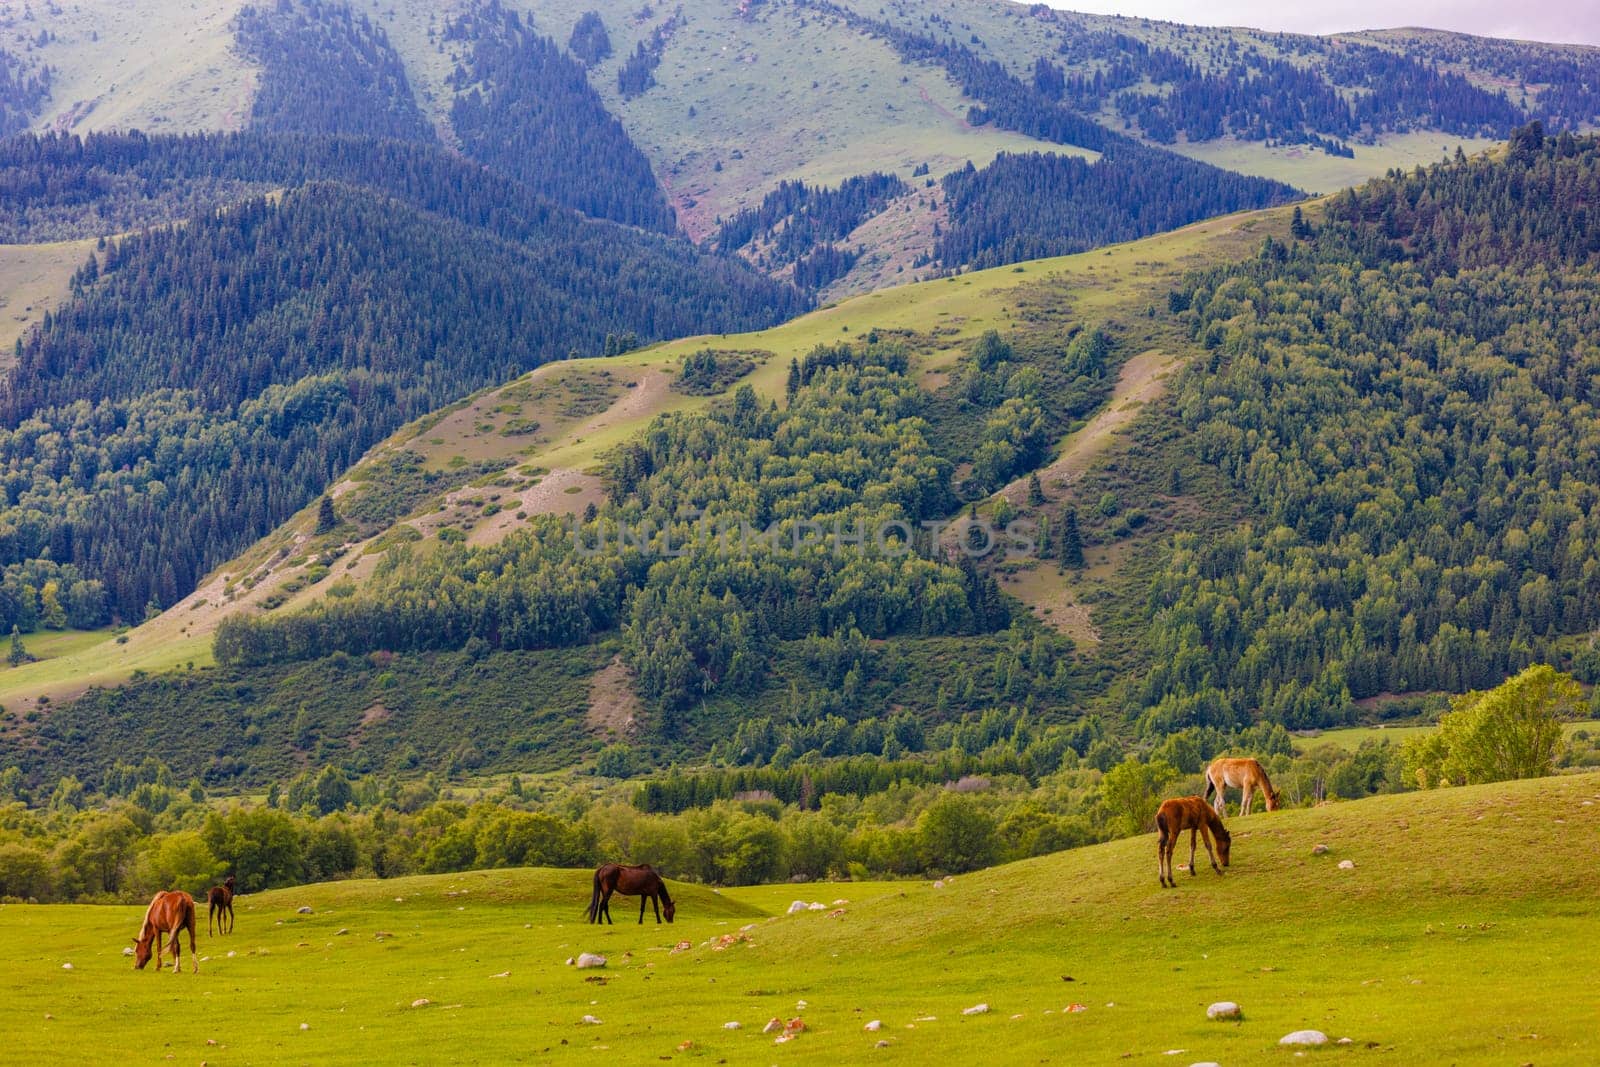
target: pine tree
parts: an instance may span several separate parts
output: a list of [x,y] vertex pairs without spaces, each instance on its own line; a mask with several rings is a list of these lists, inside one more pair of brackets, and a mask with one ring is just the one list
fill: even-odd
[[11,646],[8,660],[11,666],[15,667],[31,660],[32,658],[25,648],[21,634],[18,628],[14,623],[11,633]]
[[339,525],[339,517],[330,496],[325,495],[320,499],[317,524],[317,534],[323,534],[329,533]]
[[789,370],[786,388],[787,399],[792,402],[799,390],[802,383],[800,366],[798,360],[792,359]]
[[1028,494],[1028,501],[1031,506],[1038,506],[1045,503],[1045,498],[1037,472],[1032,472],[1029,477]]
[[1070,506],[1063,511],[1059,543],[1059,558],[1062,565],[1080,570],[1085,564],[1076,509]]

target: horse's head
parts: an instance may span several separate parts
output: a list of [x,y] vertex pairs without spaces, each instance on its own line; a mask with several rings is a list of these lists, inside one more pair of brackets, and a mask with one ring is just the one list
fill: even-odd
[[1231,834],[1225,829],[1219,826],[1214,831],[1218,856],[1221,866],[1225,868],[1230,865]]
[[669,924],[673,922],[675,913],[675,903],[668,899],[663,906],[663,912],[666,922]]
[[143,970],[152,957],[152,939],[148,938],[133,938],[135,949],[135,969]]
[[224,879],[223,884],[231,893],[235,888],[235,876],[231,874]]
[[1266,808],[1269,812],[1277,810],[1280,806],[1280,799],[1278,791],[1268,788],[1266,791]]

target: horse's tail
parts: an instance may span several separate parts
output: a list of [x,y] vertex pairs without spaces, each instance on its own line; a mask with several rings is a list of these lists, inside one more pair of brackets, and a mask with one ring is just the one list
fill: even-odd
[[1211,776],[1209,767],[1205,773],[1205,788],[1203,796],[1209,805],[1213,795],[1216,790],[1215,784]]
[[598,869],[594,872],[591,899],[586,914],[588,922],[594,922],[598,911],[601,894],[601,884],[600,873]]
[[1164,840],[1169,834],[1168,825],[1165,813],[1158,811],[1156,818],[1156,826],[1160,835]]

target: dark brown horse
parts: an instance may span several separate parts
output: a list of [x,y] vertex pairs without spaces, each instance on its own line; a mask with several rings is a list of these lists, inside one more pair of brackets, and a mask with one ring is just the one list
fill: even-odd
[[647,901],[654,906],[656,919],[660,924],[664,911],[666,923],[672,923],[675,915],[675,905],[668,892],[665,882],[650,865],[624,865],[609,863],[598,868],[594,874],[592,895],[587,914],[589,923],[599,923],[603,916],[608,924],[612,923],[609,907],[610,898],[615,894],[641,897],[639,923],[643,923]]
[[217,932],[231,933],[233,929],[234,912],[233,903],[235,895],[235,876],[229,875],[222,884],[214,886],[208,891],[208,935],[212,934],[212,921],[215,917]]
[[[1156,817],[1158,833],[1158,875],[1162,886],[1175,888],[1172,872],[1172,857],[1182,830],[1189,830],[1191,835],[1190,872],[1194,876],[1195,838],[1197,833],[1203,838],[1214,870],[1221,876],[1222,868],[1229,865],[1231,837],[1217,814],[1200,795],[1166,800],[1160,807]],[[1217,846],[1213,852],[1213,837]]]
[[173,973],[180,973],[180,932],[187,930],[189,938],[193,972],[198,973],[198,958],[195,945],[196,909],[194,900],[188,893],[180,891],[163,891],[156,894],[148,908],[138,935],[134,940],[136,969],[143,969],[154,955],[159,971],[162,967],[160,959],[163,953],[162,939],[163,933],[171,935],[170,945],[174,960]]

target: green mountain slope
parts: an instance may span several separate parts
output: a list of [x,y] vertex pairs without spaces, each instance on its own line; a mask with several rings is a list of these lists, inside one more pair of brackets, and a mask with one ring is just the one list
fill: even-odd
[[[1225,877],[1183,875],[1176,891],[1156,887],[1152,835],[1063,853],[940,882],[841,883],[715,891],[678,884],[676,924],[638,926],[621,906],[616,926],[580,926],[589,871],[522,870],[308,886],[240,898],[235,936],[201,937],[199,975],[134,976],[120,950],[141,915],[134,907],[6,906],[0,927],[19,948],[0,1013],[19,1056],[101,1059],[146,1036],[181,1056],[357,1058],[376,1063],[456,1060],[462,1030],[476,1032],[474,1051],[488,1059],[593,1060],[598,1045],[658,1057],[770,1058],[811,1064],[900,1056],[987,1059],[1002,1044],[1009,1055],[1087,1063],[1178,1061],[1277,1064],[1294,1056],[1277,1039],[1308,1027],[1352,1043],[1307,1054],[1407,1063],[1589,1062],[1585,931],[1596,902],[1589,844],[1600,822],[1600,779],[1586,775],[1414,794],[1234,820],[1234,862]],[[176,990],[194,997],[223,985],[253,1008],[221,1019],[191,1011],[157,1016]],[[803,1018],[805,1031],[777,1048],[761,1028],[770,1017]],[[1208,1022],[1206,1005],[1226,998],[1243,1006],[1242,1022]],[[608,956],[604,971],[577,972],[563,961],[585,950]],[[841,910],[782,915],[795,898],[836,904]]]

